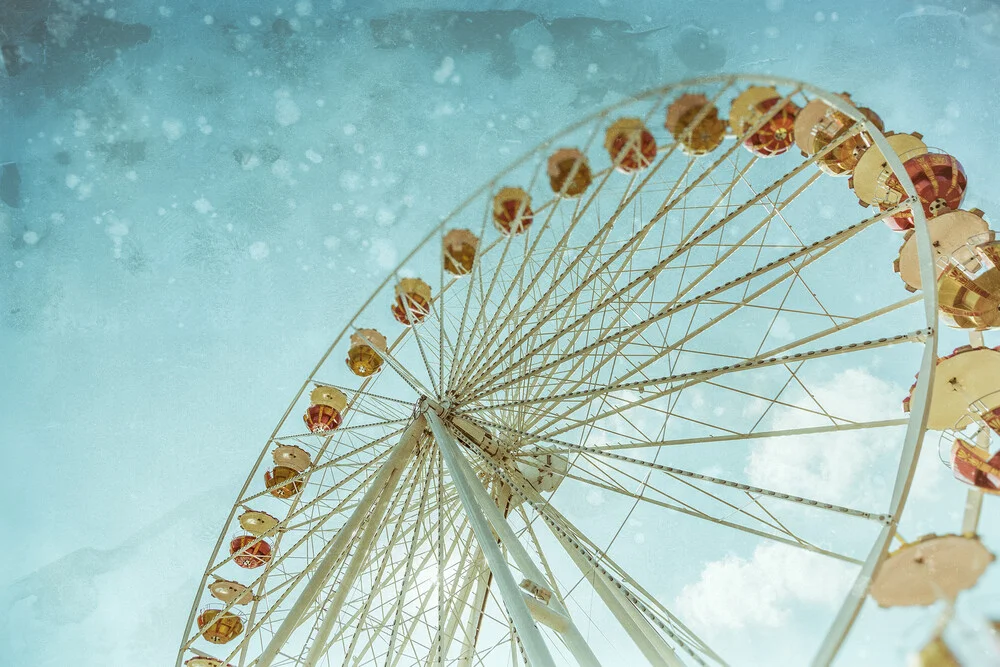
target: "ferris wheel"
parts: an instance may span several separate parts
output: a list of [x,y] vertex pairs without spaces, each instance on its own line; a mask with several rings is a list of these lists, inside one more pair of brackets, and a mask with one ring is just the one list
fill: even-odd
[[[876,113],[801,82],[760,76],[719,76],[664,86],[600,111],[546,141],[494,177],[430,231],[351,318],[305,381],[258,455],[228,517],[196,595],[176,664],[194,667],[309,665],[717,665],[739,660],[707,642],[671,603],[713,557],[770,543],[842,564],[854,581],[813,647],[816,665],[833,660],[858,613],[875,570],[885,559],[914,474],[936,362],[937,292],[908,292],[893,270],[893,231],[914,229],[895,268],[910,283],[934,284],[937,271],[925,218],[959,207],[965,176],[921,182],[903,163],[929,153],[920,136],[885,133]],[[918,378],[903,410],[881,415],[862,390],[872,368]],[[832,460],[866,453],[846,485],[828,479]]]

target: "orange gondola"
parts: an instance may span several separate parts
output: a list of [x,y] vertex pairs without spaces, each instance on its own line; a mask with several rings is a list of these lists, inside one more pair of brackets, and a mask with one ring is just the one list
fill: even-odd
[[293,497],[299,493],[304,485],[302,479],[292,479],[299,475],[300,472],[286,466],[275,466],[273,469],[266,471],[264,477],[266,487],[272,496],[282,499],[288,499]]
[[725,138],[727,126],[725,120],[720,118],[718,108],[709,104],[708,99],[702,94],[683,94],[668,107],[665,124],[666,128],[681,147],[682,151],[689,155],[705,155],[719,147]]
[[504,187],[496,194],[493,200],[493,216],[494,224],[501,233],[508,236],[522,233],[533,223],[533,214],[530,195],[521,188],[511,187]]
[[238,535],[230,541],[230,553],[233,557],[233,561],[240,567],[247,569],[253,569],[263,566],[272,559],[272,549],[268,542],[251,535]]
[[196,619],[199,629],[203,631],[203,637],[208,641],[214,644],[224,644],[230,642],[243,632],[244,624],[240,616],[229,611],[224,611],[221,607],[211,606],[202,610]]
[[304,421],[311,432],[323,432],[335,429],[342,423],[344,410],[347,404],[347,398],[343,393],[333,387],[319,386],[310,394],[311,404],[303,416]]
[[549,157],[547,168],[551,188],[558,196],[569,198],[580,196],[592,183],[592,176],[588,161],[580,150],[573,148],[564,148],[558,150]]
[[396,299],[391,308],[391,312],[397,321],[407,326],[411,326],[422,322],[430,311],[431,289],[429,285],[418,278],[403,278],[395,288]]
[[453,229],[446,233],[442,241],[445,271],[454,275],[466,275],[471,271],[474,264],[479,243],[478,239],[469,229]]
[[369,377],[380,370],[384,361],[381,353],[385,353],[387,349],[387,342],[384,336],[375,329],[360,329],[350,336],[350,343],[346,364],[354,374],[360,377]]
[[656,157],[657,149],[655,138],[639,118],[623,118],[614,122],[606,131],[605,144],[612,162],[617,170],[627,174],[635,172],[648,167]]

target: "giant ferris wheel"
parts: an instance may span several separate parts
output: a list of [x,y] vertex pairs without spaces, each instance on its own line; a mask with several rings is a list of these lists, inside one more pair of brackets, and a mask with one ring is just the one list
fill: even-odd
[[[716,665],[739,660],[705,641],[670,601],[700,573],[700,563],[731,551],[774,543],[843,565],[853,581],[814,647],[816,665],[836,656],[889,549],[909,489],[926,421],[936,355],[937,303],[935,285],[942,248],[929,235],[925,219],[960,214],[966,176],[953,157],[927,147],[920,135],[885,132],[879,116],[840,95],[774,77],[728,76],[692,80],[651,90],[581,120],[519,159],[443,218],[343,326],[260,451],[227,519],[196,595],[176,664],[193,667],[317,665]],[[903,409],[884,415],[864,400],[848,400],[872,369],[918,378]],[[855,455],[859,447],[873,451],[844,487],[829,484],[829,461]],[[908,229],[902,251],[891,235]]]

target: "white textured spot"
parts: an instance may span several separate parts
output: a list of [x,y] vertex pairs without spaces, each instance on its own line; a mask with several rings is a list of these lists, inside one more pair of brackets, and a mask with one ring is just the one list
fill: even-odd
[[168,141],[173,142],[182,137],[186,133],[186,128],[181,120],[169,118],[162,121],[161,128]]
[[339,247],[340,241],[338,237],[330,235],[324,238],[323,242],[325,247],[329,250],[335,250]]
[[170,18],[173,14],[173,9],[167,6],[161,5],[158,9],[159,15],[165,18]]
[[71,189],[75,189],[79,185],[81,181],[80,177],[74,174],[68,174],[65,179],[66,186]]
[[208,199],[202,197],[193,202],[194,208],[201,214],[205,215],[210,213],[214,211],[214,207]]
[[203,21],[205,25],[212,25],[214,22],[214,17],[211,15],[206,15],[203,17]]
[[348,124],[343,127],[343,131],[346,136],[351,136],[355,134],[357,130],[356,126],[352,124]]
[[362,188],[362,179],[357,173],[350,171],[343,171],[339,178],[339,183],[342,189],[349,191],[356,191]]
[[255,16],[251,16],[249,19],[249,24],[254,27],[259,27],[262,23],[261,17]]
[[605,500],[603,494],[600,490],[592,490],[588,492],[586,498],[586,502],[590,505],[596,507],[604,504]]
[[417,145],[415,151],[418,156],[423,157],[428,155],[429,150],[426,144],[421,143]]
[[292,166],[290,162],[284,159],[278,159],[272,164],[271,169],[272,174],[282,179],[289,180],[292,175]]
[[455,66],[455,62],[453,58],[447,55],[442,61],[438,69],[434,72],[433,77],[434,81],[439,84],[444,84],[454,72]]
[[301,113],[299,108],[286,91],[280,91],[276,93],[277,99],[275,105],[275,119],[278,124],[282,126],[289,126],[299,121],[301,117]]
[[237,52],[244,52],[249,49],[253,42],[253,38],[247,34],[238,34],[233,39],[233,46]]
[[128,224],[112,216],[109,219],[110,224],[105,227],[105,232],[111,237],[113,244],[113,255],[117,260],[121,257],[123,238],[128,235],[129,229]]
[[264,241],[257,241],[250,245],[249,250],[249,254],[252,259],[256,261],[261,261],[268,257],[270,252],[269,247]]
[[25,244],[29,245],[33,245],[37,244],[39,240],[39,236],[37,232],[33,231],[28,231],[23,234],[23,240]]
[[534,50],[532,54],[532,61],[535,66],[541,69],[548,69],[552,67],[555,60],[555,52],[549,45],[538,45]]
[[322,155],[310,148],[305,153],[305,157],[311,162],[315,164],[320,164],[323,160]]
[[784,6],[784,0],[766,0],[765,4],[767,9],[772,12],[778,12],[782,10]]
[[369,251],[372,258],[380,269],[391,269],[397,264],[398,258],[398,254],[395,248],[390,241],[383,239],[377,239],[373,241]]
[[313,6],[310,0],[298,0],[295,5],[295,11],[297,15],[302,17],[306,16],[311,15],[313,10]]
[[396,216],[394,212],[387,208],[381,207],[376,213],[375,219],[377,224],[381,226],[388,226],[395,222]]
[[84,136],[91,126],[91,122],[80,113],[74,121],[74,135],[78,137]]

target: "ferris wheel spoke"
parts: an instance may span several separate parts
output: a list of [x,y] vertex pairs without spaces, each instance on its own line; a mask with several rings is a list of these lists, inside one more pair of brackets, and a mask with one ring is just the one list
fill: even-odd
[[[509,322],[511,315],[517,312],[526,297],[552,262],[561,256],[560,249],[566,246],[573,231],[602,191],[613,172],[613,168],[607,168],[598,172],[595,184],[588,189],[587,198],[574,200],[574,211],[561,237],[553,250],[547,253],[539,270],[532,275],[527,286],[523,284],[524,270],[539,247],[561,205],[565,203],[564,190],[572,182],[581,166],[580,162],[575,162],[565,179],[563,189],[550,200],[551,206],[542,224],[534,236],[534,240],[526,251],[516,276],[509,284],[494,312],[503,313],[516,288],[521,294],[502,320],[498,317],[486,325],[471,361],[475,362],[488,351],[496,332],[501,332]],[[581,151],[585,154],[601,130],[600,123],[594,123]],[[463,368],[464,374],[469,377],[471,368]],[[614,221],[609,221],[606,226],[610,226]],[[495,330],[493,324],[500,324]]]
[[[760,268],[749,272],[720,286],[710,289],[695,297],[674,305],[666,306],[638,323],[619,329],[615,332],[565,354],[555,360],[536,367],[517,377],[484,389],[468,399],[474,401],[502,390],[522,380],[527,375],[552,369],[563,363],[594,352],[607,345],[614,344],[621,348],[639,335],[652,324],[671,317],[706,300],[798,261],[800,265],[784,272],[747,298],[752,299],[770,290],[774,285],[779,284],[864,229],[881,220],[886,214],[882,213],[833,234],[802,249],[788,254]],[[673,345],[664,348],[663,355],[674,349]],[[723,318],[735,310],[731,309],[724,313]]]
[[670,477],[681,477],[738,490],[750,494],[778,499],[812,508],[883,523],[890,521],[891,517],[887,515],[824,502],[810,498],[783,493],[722,478],[707,475],[610,452],[601,447],[574,446],[571,450],[583,452],[647,469],[663,473]]
[[[479,457],[509,484],[514,491],[526,501],[547,525],[579,569],[583,577],[589,580],[608,608],[651,663],[657,665],[681,665],[674,648],[665,642],[657,629],[674,641],[699,664],[706,664],[696,650],[724,665],[721,659],[657,601],[642,590],[638,583],[630,578],[625,582],[620,581],[603,566],[601,562],[613,563],[606,553],[595,548],[595,552],[590,552],[572,536],[583,536],[554,507],[531,488],[517,482],[509,469],[489,459],[479,447],[473,446]],[[636,592],[629,589],[630,585],[649,598],[650,604],[646,605]],[[654,613],[658,606],[662,608],[663,618]]]
[[[413,583],[417,572],[423,571],[432,559],[439,556],[431,544],[432,538],[425,530],[420,542],[429,545],[419,566],[413,569],[414,557],[419,551],[416,535],[406,558],[396,565],[393,577],[405,563],[406,568],[396,601],[380,623],[368,644],[373,643],[377,634],[382,632],[392,617],[393,621],[392,635],[389,640],[389,646],[385,654],[386,664],[395,657],[397,661],[400,654],[396,654],[396,647],[399,640],[399,630],[404,624],[403,604]],[[450,525],[458,516],[457,502],[452,500],[448,502],[449,510],[448,518],[442,520]],[[458,539],[451,543],[446,558],[450,559],[458,545],[463,544],[467,552],[469,541],[466,539]],[[462,522],[455,535],[463,534],[466,523]],[[423,612],[412,619],[414,624],[421,623]],[[361,594],[362,601],[376,591]],[[428,620],[423,623],[428,627],[432,625]],[[412,634],[412,628],[407,636]],[[345,627],[342,632],[350,628]],[[404,642],[409,640],[404,638]]]
[[[462,345],[466,322],[468,318],[474,286],[478,281],[481,285],[484,260],[497,244],[501,243],[503,239],[499,238],[490,244],[488,249],[479,254],[476,258],[469,276],[469,283],[466,287],[464,300],[459,301],[463,304],[455,341],[456,349],[453,357],[447,386],[453,386],[456,380],[456,374],[460,366],[464,363],[464,359],[467,348]],[[483,197],[482,218],[480,226],[480,239],[485,235],[487,224],[491,213],[492,203],[488,197]]]
[[[304,667],[314,667],[329,648],[328,641],[337,642],[337,635],[330,641],[330,635],[336,627],[347,598],[366,566],[378,562],[379,566],[373,577],[369,594],[365,599],[366,605],[373,599],[373,593],[381,587],[384,574],[393,550],[401,536],[401,530],[418,485],[410,483],[424,467],[421,456],[410,467],[406,480],[392,497],[384,511],[377,504],[355,546],[349,562],[345,561],[341,575],[331,579],[327,601],[321,605],[322,609],[316,616],[316,622],[309,644],[303,647],[299,660],[305,654]],[[384,547],[382,558],[372,558],[379,537],[392,521],[395,510],[402,500],[402,507],[388,542]],[[367,605],[360,616],[367,619],[368,610]],[[345,631],[350,625],[345,623],[341,627]],[[353,650],[353,644],[348,650],[348,658]]]
[[[492,343],[506,327],[537,283],[540,277],[546,275],[551,263],[560,258],[575,228],[583,218],[583,213],[589,209],[590,204],[600,194],[610,174],[609,170],[598,183],[586,203],[582,205],[580,200],[575,201],[575,208],[568,225],[562,236],[553,248],[547,248],[543,263],[532,271],[531,278],[527,286],[523,285],[524,276],[556,212],[561,201],[557,199],[524,255],[516,273],[510,281],[498,305],[493,309],[496,314],[507,312],[504,318],[497,317],[487,322],[476,343],[473,354],[469,358],[470,364],[478,365],[479,361],[489,350]],[[599,230],[594,239],[605,236],[614,221],[610,221]],[[520,294],[516,302],[507,309],[507,304],[516,288]],[[472,377],[471,368],[464,368],[460,374],[464,377]],[[554,289],[560,279],[557,278],[550,289]],[[571,267],[566,269],[567,274],[571,271]],[[581,252],[578,257],[585,253]]]
[[[861,565],[865,561],[832,550],[820,548],[782,527],[744,510],[703,489],[698,489],[726,506],[728,510],[725,515],[704,510],[678,500],[653,487],[645,486],[653,489],[670,500],[662,500],[643,493],[639,494],[623,491],[619,483],[612,484],[567,473],[567,477],[591,487],[626,497],[653,506],[679,513],[723,527],[746,533],[856,565]],[[734,513],[740,514],[770,529],[766,530],[742,523],[738,523],[726,518]]]
[[[729,366],[683,373],[671,376],[607,385],[596,388],[542,398],[491,404],[458,412],[464,415],[505,408],[551,402],[557,403],[582,398],[612,396],[614,392],[656,389],[651,393],[633,401],[626,401],[612,413],[602,413],[597,420],[644,404],[709,379],[740,372],[753,370],[858,351],[862,351],[907,342],[922,341],[927,334],[926,329],[915,332],[872,341],[865,341],[782,356],[766,358],[759,356]],[[570,412],[582,408],[587,402],[574,406]],[[555,436],[561,431],[550,433]]]
[[396,409],[394,405],[404,406],[408,411],[412,411],[413,405],[413,401],[408,401],[393,397],[375,393],[354,387],[350,387],[332,382],[317,379],[316,382],[320,385],[335,388],[345,393],[348,397],[353,398],[355,397],[367,399],[376,402],[381,402],[381,406],[385,408]]
[[[546,346],[554,345],[558,338],[579,325],[584,324],[593,316],[594,312],[617,302],[637,286],[641,287],[640,294],[651,285],[656,276],[676,258],[696,247],[701,240],[708,238],[738,217],[743,212],[760,203],[763,198],[780,189],[782,185],[803,171],[805,167],[821,157],[822,151],[772,183],[760,193],[744,203],[689,241],[684,242],[641,276],[602,300],[598,306],[561,331],[558,335],[548,340]],[[849,227],[809,246],[797,249],[762,269],[758,268],[744,276],[743,282],[748,282],[767,270],[788,264],[794,259],[827,243],[838,244],[865,228],[908,207],[908,200],[888,214],[884,213]],[[487,386],[506,375],[510,374],[516,367],[527,362],[539,349],[533,349],[505,369],[503,373],[486,378],[483,382]],[[670,304],[655,315],[652,321],[656,321],[681,309],[684,304]],[[776,215],[777,208],[767,215],[751,232],[750,237],[772,218]],[[816,178],[812,177],[794,195],[786,200],[783,205],[791,201]],[[678,295],[684,294],[712,271],[702,272],[701,277]],[[468,400],[476,400],[483,392],[471,394]],[[737,250],[737,245],[727,252],[727,257]],[[689,234],[693,234],[700,226],[700,221]],[[722,287],[727,289],[736,285],[728,283]],[[702,221],[706,220],[712,209],[703,216]],[[503,382],[492,387],[504,386]],[[623,312],[629,302],[622,307]],[[797,271],[803,267],[792,268]],[[827,148],[832,151],[834,145]],[[721,201],[722,196],[713,207]],[[658,219],[655,215],[653,221]]]
[[[915,295],[870,312],[865,315],[854,317],[848,321],[800,338],[784,345],[772,349],[765,353],[757,355],[754,360],[763,359],[800,348],[804,345],[819,340],[836,333],[846,331],[848,328],[868,322],[920,301],[923,297]],[[728,309],[718,317],[714,318],[693,333],[689,333],[670,347],[666,352],[677,350],[687,352],[687,349],[678,347],[723,320],[743,304],[733,304],[732,308]],[[657,353],[650,356],[647,361],[617,379],[625,380],[630,376],[640,372],[666,354]],[[762,293],[767,290],[758,290],[758,294]],[[643,374],[644,380],[649,378]],[[747,360],[740,357],[741,361]]]
[[[670,194],[664,204],[648,223],[614,254],[601,268],[604,269],[617,259],[622,252],[634,246],[645,236],[655,223],[659,222],[668,212],[678,206],[680,202],[704,180],[719,166],[727,161],[736,150],[738,143],[727,150],[715,163],[699,176],[695,178],[681,194],[675,198],[670,199],[683,179],[678,179],[672,187]],[[766,114],[756,123],[752,127],[749,131],[754,132],[771,118],[777,111],[775,110]],[[687,238],[682,241],[681,245],[684,246],[688,238],[698,229],[698,224],[690,232]],[[700,221],[704,222],[715,207],[714,204]],[[495,362],[482,373],[490,372],[496,366]],[[554,312],[566,304],[561,302],[558,307],[550,312]],[[693,165],[694,161],[690,160],[688,165],[688,169]],[[585,281],[578,289],[586,285],[588,281]],[[520,341],[511,347],[517,348]],[[715,202],[717,205],[725,195]],[[822,153],[814,158],[816,159],[826,152],[820,152]],[[652,172],[647,178],[647,180],[653,176]],[[657,165],[663,165],[662,159]],[[754,158],[752,158],[750,162],[752,165]],[[786,99],[778,104],[783,104]],[[483,374],[477,372],[477,376]],[[830,150],[835,147],[831,145]],[[687,170],[684,171],[686,176]]]
[[[588,475],[576,474],[571,471],[563,474],[568,479],[633,500],[679,511],[694,517],[714,522],[737,513],[761,525],[757,530],[768,529],[767,535],[781,534],[786,539],[794,540],[800,547],[815,550],[815,546],[788,530],[778,522],[773,522],[746,511],[743,507],[726,500],[705,489],[679,478],[675,479],[726,507],[726,517],[719,517],[713,513],[699,508],[692,503],[683,501],[650,483],[648,475],[646,479],[640,479],[607,462],[597,462],[592,458],[588,458],[594,469],[579,471]],[[637,485],[642,491],[631,491],[624,484]],[[745,528],[755,530],[745,524],[735,524]],[[646,492],[653,491],[658,498]]]
[[[350,616],[333,640],[338,641],[358,618],[361,612],[361,606],[365,600],[364,596],[359,600],[352,600],[349,604],[357,608],[354,614]],[[381,546],[372,554],[371,563],[376,563],[391,553],[396,544],[391,543]],[[312,609],[306,612],[300,622],[319,614],[324,605],[315,605]],[[400,532],[400,538],[406,537],[411,531],[418,532],[417,524],[412,524]],[[398,563],[393,566],[390,576],[390,581],[396,575],[403,564]],[[385,525],[399,519],[387,514]],[[372,587],[371,594],[375,595],[383,587]],[[399,516],[406,517],[405,512]]]
[[[346,508],[353,497],[363,487],[360,485],[335,507],[325,512],[324,516],[310,522],[308,532],[289,550],[268,563],[268,568],[254,584],[259,584],[269,575],[271,570],[280,565],[285,559],[290,557],[307,539],[320,530],[324,522]],[[366,466],[345,477],[344,481],[324,491],[320,499],[308,504],[292,514],[276,527],[276,530],[283,528],[287,529],[287,522],[308,512],[322,499],[341,489],[367,469]],[[209,568],[208,573],[213,574],[232,561],[235,553],[219,561]],[[247,551],[265,538],[266,534],[258,537],[253,541],[244,546],[240,553]]]
[[[478,368],[470,372],[471,379],[469,383],[480,383],[487,374],[499,368],[511,355],[511,351],[519,349],[524,343],[540,333],[542,327],[560,312],[565,312],[566,318],[575,311],[573,307],[579,297],[593,281],[598,279],[618,261],[619,267],[615,276],[609,283],[613,286],[623,271],[630,270],[633,258],[642,248],[643,241],[656,225],[677,202],[681,197],[672,198],[695,163],[695,159],[689,159],[681,178],[677,180],[665,198],[656,215],[614,252],[595,270],[590,271],[569,294],[551,308],[526,332],[510,344],[506,350],[500,348]],[[613,217],[600,231],[611,231],[611,225],[632,200],[620,203]],[[522,320],[526,324],[542,304],[536,304]],[[668,155],[657,164],[662,165]],[[518,331],[511,331],[511,338]],[[549,290],[554,291],[555,283]],[[541,349],[541,344],[533,349]],[[549,304],[546,298],[544,305]],[[646,179],[652,178],[652,173]]]
[[[264,589],[265,582],[276,574],[276,570],[281,570],[286,560],[296,559],[300,549],[312,539],[325,521],[343,509],[348,508],[355,495],[360,492],[363,486],[359,486],[335,508],[318,519],[319,523],[309,528],[294,545],[267,563],[265,571],[248,588],[259,587],[249,617],[249,630],[242,645],[236,648],[245,651],[250,638],[256,631],[261,629],[281,607],[282,602],[296,585],[308,574],[309,568],[301,568],[297,575],[289,577],[268,589]],[[258,603],[282,591],[286,590],[271,606],[257,624],[254,624]],[[323,554],[325,546],[313,557],[319,559]],[[306,512],[310,508],[305,507],[298,514]],[[224,609],[228,610],[234,603],[230,603]],[[226,659],[232,659],[236,651]],[[292,531],[287,526],[284,530]],[[280,543],[276,542],[276,549]]]
[[[632,257],[630,253],[616,272],[605,282],[606,286],[613,285],[618,278],[622,273],[630,264]],[[529,395],[533,394],[537,396],[546,388],[545,383],[541,381],[536,382],[533,391],[529,380],[525,393]],[[567,322],[573,313],[572,309],[567,309],[566,315],[561,320],[556,323],[556,327],[559,329],[565,328]],[[568,343],[568,347],[574,345],[580,336],[584,335],[585,330],[578,330]],[[602,319],[600,326],[602,333],[610,326],[604,321],[608,313],[606,312],[600,314]],[[581,360],[571,368],[567,376],[571,376],[584,361]],[[557,351],[553,349],[551,351],[547,351],[541,356],[543,362],[552,354]],[[527,338],[525,342],[528,345],[536,345],[531,338]],[[591,302],[590,308],[591,310],[595,307]],[[598,297],[594,297],[595,302]]]
[[[674,153],[675,146],[671,146],[667,153],[652,166],[638,188],[626,188],[621,199],[608,219],[585,245],[579,248],[575,257],[552,281],[549,287],[524,315],[520,318],[521,322],[508,334],[512,338],[536,312],[545,310],[557,289],[579,266],[583,259],[589,255],[594,260],[600,257],[600,250],[608,238],[616,222],[642,189]],[[591,195],[586,208],[578,215],[575,215],[563,236],[551,253],[552,257],[561,257],[573,229],[582,218],[582,214],[589,209],[589,202],[595,200],[600,190]],[[480,357],[484,360],[466,371],[466,376],[474,380],[487,371],[498,353],[503,352],[502,346],[490,355],[488,346]],[[523,337],[529,337],[560,309],[572,305],[577,295],[572,293],[555,307]],[[513,315],[522,304],[528,292],[523,291],[521,296],[504,319],[497,331],[503,331],[504,327],[509,324]],[[534,274],[531,285],[535,284],[545,271],[539,271]],[[690,159],[684,174],[693,166],[695,160]],[[671,193],[675,191],[681,181],[679,179]],[[598,272],[591,271],[587,275],[593,275]],[[633,175],[630,184],[635,180]]]
[[[404,364],[388,351],[380,351],[380,355],[404,382],[420,395],[433,395],[430,391],[409,372]],[[419,325],[409,328],[414,331]],[[419,337],[414,336],[419,342]]]
[[[404,625],[404,605],[410,591],[415,589],[416,577],[418,572],[425,571],[436,554],[433,549],[428,548],[419,565],[415,569],[411,568],[413,561],[412,556],[416,552],[412,549],[407,559],[408,573],[404,575],[394,614],[394,622],[389,646],[387,650],[384,664],[388,667],[396,665],[404,653],[402,648],[396,650],[397,642],[402,641],[404,646],[413,644],[413,636],[416,628],[423,620],[423,616],[427,613],[426,606],[432,597],[428,594],[424,594],[419,610],[411,617],[406,629],[401,636],[399,631]],[[454,507],[449,515],[449,521],[457,518],[459,514],[458,503],[454,502]],[[431,537],[429,531],[425,531],[422,541],[429,545]],[[463,520],[460,532],[468,525],[468,521]]]
[[[388,545],[384,549],[379,568],[370,586],[368,595],[363,598],[360,617],[357,622],[343,623],[341,632],[346,631],[349,627],[354,626],[350,644],[347,648],[344,660],[345,666],[349,663],[353,654],[362,629],[367,619],[376,596],[376,592],[384,588],[383,579],[393,554],[393,549],[399,545],[403,536],[402,528],[412,503],[417,484],[413,483],[408,490],[406,499],[395,523],[392,536],[390,536]],[[414,478],[419,476],[419,472],[422,468],[422,461],[418,460],[414,466]],[[328,647],[322,647],[318,655],[326,655]],[[391,509],[387,519],[391,514]]]
[[[569,379],[585,364],[586,358],[582,357],[576,361],[563,378],[558,379],[554,387],[549,383],[539,380],[536,384],[536,390],[533,395],[537,398],[543,393],[558,393],[569,383]],[[533,418],[528,421],[527,426],[532,426],[545,417],[545,410],[539,410]],[[615,355],[611,363],[612,365],[611,374],[614,375],[614,366],[619,359],[625,359],[631,363],[627,356],[620,349],[619,354]],[[602,313],[601,336],[611,329],[605,320],[608,312]],[[570,391],[577,389],[587,382],[586,377],[582,377],[572,384]],[[582,331],[574,335],[568,345],[573,346],[583,333]],[[543,363],[550,356],[547,352],[542,359]],[[687,256],[684,262],[685,269],[688,262]],[[613,322],[618,322],[617,316]],[[641,334],[639,338],[644,338]],[[631,365],[635,368],[635,364]]]
[[[406,598],[414,583],[416,573],[424,570],[429,564],[431,560],[440,557],[432,543],[433,538],[429,532],[425,531],[418,541],[417,537],[419,533],[415,533],[413,542],[406,558],[397,563],[393,572],[393,582],[401,567],[405,567],[396,600],[391,606],[386,603],[382,607],[390,606],[369,642],[369,646],[374,643],[375,639],[385,628],[391,618],[394,622],[388,649],[385,654],[386,665],[394,657],[396,644],[399,636],[398,632],[404,621],[403,603],[398,601]],[[447,519],[442,520],[449,522],[458,518],[457,502],[448,502],[448,508]],[[420,564],[413,570],[414,556],[420,553],[420,544],[427,546]],[[361,590],[359,592],[361,603],[378,592]],[[449,547],[448,558],[459,544],[466,544],[467,541],[457,540]],[[421,620],[422,614],[418,614],[413,620],[415,624]],[[343,626],[341,633],[351,629],[347,626]],[[424,517],[420,516],[416,523],[422,523]],[[456,534],[461,534],[464,530],[460,527]],[[372,656],[374,661],[378,656]]]
[[[457,365],[462,369],[469,358],[469,354],[473,352],[473,344],[479,342],[474,339],[475,332],[481,331],[484,326],[484,319],[490,311],[486,306],[490,301],[493,292],[502,273],[500,269],[515,240],[516,236],[508,236],[504,245],[503,250],[497,264],[496,270],[492,271],[489,284],[484,293],[482,289],[484,282],[482,278],[482,262],[477,262],[479,281],[471,283],[468,287],[468,294],[472,294],[477,285],[479,289],[479,302],[480,306],[473,324],[470,329],[461,357]],[[462,373],[458,373],[459,378]]]
[[[723,190],[718,199],[711,206],[707,207],[706,212],[681,241],[678,247],[667,260],[662,260],[652,269],[645,271],[642,276],[633,280],[624,288],[615,292],[614,296],[602,299],[602,305],[596,308],[591,310],[591,314],[595,310],[603,307],[615,300],[639,283],[642,287],[640,293],[646,289],[652,282],[652,278],[655,278],[656,273],[663,270],[670,262],[674,258],[680,254],[688,251],[692,247],[697,246],[700,240],[709,236],[729,222],[745,209],[749,207],[751,203],[756,203],[754,200],[742,206],[732,213],[724,217],[722,221],[713,226],[707,231],[700,234],[691,241],[691,238],[700,227],[720,204],[724,199],[728,200],[737,181],[734,178],[727,189]],[[676,205],[680,198],[671,200],[669,199],[674,193],[682,181],[677,180],[667,199],[672,203],[665,204],[660,210],[643,229],[638,234],[634,235],[622,249],[630,247],[633,254],[638,248],[637,242],[644,238],[647,231],[651,229],[654,223],[658,222],[667,211],[675,207],[684,211],[686,207]],[[783,179],[780,179],[768,189],[768,192],[775,188],[779,188],[781,184],[793,176],[798,174],[804,167],[800,167],[786,175]],[[493,363],[476,377],[478,378],[496,368],[497,363]],[[755,158],[752,158],[741,174],[741,175],[751,167]],[[560,331],[563,333],[574,328],[575,324],[569,327],[565,327]],[[615,253],[609,261],[610,262],[616,260],[619,253]],[[588,281],[584,281],[577,289],[578,290],[587,285]],[[584,321],[590,315],[585,315],[577,322]],[[686,190],[685,193],[689,191],[693,185],[697,185],[697,178],[695,183]],[[519,341],[511,347],[516,348],[521,341]],[[622,266],[628,265],[630,261],[625,261]],[[559,307],[565,306],[567,302],[562,302]],[[544,318],[536,328],[545,322]],[[704,178],[711,170],[702,175]],[[689,169],[693,162],[689,162],[688,167]],[[721,164],[723,160],[721,159],[717,164]],[[759,195],[758,200],[764,196]],[[602,269],[607,267],[602,264]],[[628,259],[631,260],[631,253]],[[530,356],[530,353],[524,356]]]

